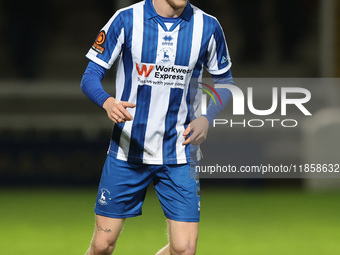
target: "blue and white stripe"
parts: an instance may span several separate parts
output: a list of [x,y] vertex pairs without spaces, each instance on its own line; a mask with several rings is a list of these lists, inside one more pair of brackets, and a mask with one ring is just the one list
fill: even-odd
[[[108,153],[121,160],[147,164],[178,164],[187,163],[190,157],[190,151],[189,146],[181,146],[184,141],[183,133],[190,121],[189,112],[190,106],[189,83],[192,78],[202,78],[204,65],[211,74],[223,74],[230,69],[231,63],[229,54],[222,29],[216,19],[188,3],[181,17],[172,24],[165,24],[155,11],[152,4],[152,0],[147,0],[120,10],[112,17],[102,30],[106,31],[106,41],[102,45],[105,49],[102,55],[91,48],[86,56],[91,60],[108,69],[119,58],[116,80],[116,99],[135,103],[137,108],[127,109],[134,117],[133,121],[114,125],[111,144]],[[165,74],[183,77],[161,78]],[[180,72],[184,70],[190,70],[184,74]],[[171,68],[165,71],[160,68]]]

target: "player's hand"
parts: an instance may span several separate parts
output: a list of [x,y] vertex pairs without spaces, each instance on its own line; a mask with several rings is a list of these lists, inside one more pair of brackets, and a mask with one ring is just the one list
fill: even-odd
[[103,107],[106,111],[109,118],[110,119],[115,123],[124,123],[124,122],[133,120],[133,116],[125,109],[128,108],[133,108],[137,105],[128,102],[116,100],[115,98],[111,97],[110,97],[104,102]]
[[194,145],[198,145],[205,141],[207,136],[209,126],[209,122],[207,118],[203,116],[201,116],[191,122],[186,129],[183,134],[185,141],[181,144],[184,146],[190,143]]

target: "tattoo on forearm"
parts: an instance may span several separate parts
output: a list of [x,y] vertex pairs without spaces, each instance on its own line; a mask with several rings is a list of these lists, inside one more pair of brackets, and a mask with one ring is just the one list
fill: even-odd
[[101,231],[105,232],[106,233],[111,233],[112,231],[112,230],[107,228],[107,229],[102,228],[104,227],[98,226],[98,230]]

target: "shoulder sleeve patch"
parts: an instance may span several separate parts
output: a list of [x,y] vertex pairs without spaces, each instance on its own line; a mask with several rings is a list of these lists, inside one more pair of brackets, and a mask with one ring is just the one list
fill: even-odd
[[103,30],[98,34],[97,38],[94,43],[92,47],[92,49],[96,51],[97,53],[102,54],[104,53],[105,49],[102,45],[105,43],[106,38],[106,34],[104,30]]

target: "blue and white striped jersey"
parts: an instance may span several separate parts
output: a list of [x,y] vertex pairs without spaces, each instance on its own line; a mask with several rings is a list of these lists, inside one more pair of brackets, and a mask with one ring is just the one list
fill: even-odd
[[91,60],[108,70],[118,57],[119,59],[116,80],[116,99],[136,104],[136,108],[128,109],[135,120],[114,125],[111,143],[108,153],[121,160],[137,163],[152,164],[179,164],[188,163],[190,156],[190,147],[181,145],[184,141],[183,133],[190,121],[189,110],[190,106],[189,85],[191,79],[201,77],[204,65],[211,74],[218,75],[228,72],[231,66],[231,61],[222,29],[217,20],[189,3],[180,17],[172,24],[165,24],[163,19],[157,14],[152,4],[152,0],[146,0],[117,11],[100,32],[94,44],[86,56]]

